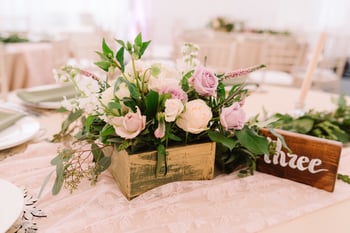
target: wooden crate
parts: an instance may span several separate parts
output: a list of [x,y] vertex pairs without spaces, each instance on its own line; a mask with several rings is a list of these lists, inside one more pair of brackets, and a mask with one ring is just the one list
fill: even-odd
[[129,155],[126,151],[114,151],[111,158],[112,163],[109,169],[124,195],[130,200],[145,192],[161,185],[176,181],[193,180],[208,180],[213,178],[214,174],[215,149],[216,144],[212,142],[204,143],[170,148],[166,149],[168,153],[167,157],[168,171],[166,175],[163,174],[164,170],[164,164],[160,174],[156,175],[156,151],[147,152]]

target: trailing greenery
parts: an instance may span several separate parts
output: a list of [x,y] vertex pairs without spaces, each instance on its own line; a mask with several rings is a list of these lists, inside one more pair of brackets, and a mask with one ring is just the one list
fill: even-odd
[[[338,99],[333,100],[337,106],[334,111],[320,111],[310,110],[302,115],[300,116],[293,116],[289,114],[284,114],[278,113],[271,116],[271,119],[279,119],[271,123],[272,127],[285,130],[331,140],[339,141],[345,144],[350,142],[350,105],[348,105],[346,99],[344,95],[340,95]],[[345,182],[350,184],[349,176],[340,174],[338,174],[337,178]]]

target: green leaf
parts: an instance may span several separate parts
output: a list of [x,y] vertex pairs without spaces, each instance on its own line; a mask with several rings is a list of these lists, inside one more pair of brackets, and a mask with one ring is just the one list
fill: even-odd
[[108,58],[110,59],[114,57],[114,54],[112,50],[107,44],[104,38],[103,37],[102,46],[103,54]]
[[157,148],[157,158],[156,171],[156,175],[158,175],[159,174],[163,163],[165,164],[164,176],[167,172],[167,164],[166,157],[167,153],[164,145],[163,144],[159,144]]
[[98,166],[98,172],[100,173],[107,169],[110,166],[111,162],[111,158],[109,157],[105,157],[107,156],[103,157],[98,161],[99,168]]
[[125,51],[124,47],[121,47],[118,51],[116,55],[116,58],[120,66],[120,69],[123,73],[125,69],[124,60],[124,49]]
[[90,132],[90,129],[91,125],[95,119],[95,117],[91,115],[90,115],[86,118],[85,123],[85,128],[87,132]]
[[83,111],[84,110],[76,110],[78,111],[70,112],[70,113],[65,121],[63,121],[61,127],[61,131],[62,133],[66,132],[70,125],[82,115]]
[[61,154],[58,154],[57,156],[53,158],[50,162],[50,164],[56,166],[58,164],[62,163],[63,162]]
[[312,130],[314,124],[314,120],[313,120],[310,118],[300,118],[295,120],[291,122],[292,126],[292,130],[294,130],[299,133],[306,134],[310,131]]
[[272,128],[268,128],[268,129],[271,133],[273,135],[277,138],[279,138],[281,142],[283,147],[286,148],[289,152],[293,152],[292,151],[288,146],[283,136],[279,134]]
[[134,112],[136,112],[137,108],[136,110],[136,107],[137,106],[134,100],[130,98],[124,97],[123,100],[124,105],[128,107]]
[[135,84],[133,83],[128,82],[127,85],[129,91],[132,98],[137,99],[139,98],[140,94],[139,90]]
[[269,153],[268,146],[268,142],[267,138],[264,137],[257,134],[257,132],[250,128],[246,127],[245,126],[242,130],[238,130],[235,132],[238,139],[239,143],[250,151],[256,154],[260,155]]
[[339,108],[341,109],[345,109],[346,107],[346,100],[344,94],[343,94],[339,96],[338,101],[337,103]]
[[64,181],[64,173],[63,164],[61,163],[56,165],[56,176],[54,184],[52,188],[52,193],[53,195],[57,195],[60,191],[63,185]]
[[97,162],[98,161],[103,157],[104,157],[104,153],[103,152],[99,146],[97,144],[93,143],[92,145],[91,143],[91,151],[93,155],[93,162]]
[[112,64],[108,61],[101,61],[93,63],[98,66],[98,67],[107,72],[108,72],[109,68],[111,65]]
[[148,119],[155,118],[153,117],[157,114],[157,110],[158,104],[159,96],[158,92],[153,91],[151,90],[146,97],[146,109],[145,113]]
[[97,55],[98,54],[101,59],[105,61],[108,61],[109,59],[106,55],[101,52],[97,51],[95,51]]
[[148,42],[143,42],[140,48],[139,54],[140,58],[144,53],[151,42],[152,41],[146,41]]
[[209,132],[208,130],[208,135],[211,140],[217,143],[220,143],[231,150],[236,146],[237,142],[233,138],[229,138],[225,136],[224,135],[219,133],[220,132],[210,130]]
[[50,179],[54,171],[51,171],[45,178],[42,185],[41,186],[40,190],[38,194],[37,198],[40,199],[41,195]]
[[140,47],[141,47],[142,43],[142,34],[140,33],[135,37],[134,42],[134,44]]
[[174,134],[170,133],[168,134],[168,138],[174,141],[178,141],[178,142],[182,141],[182,138],[181,138]]
[[126,46],[125,47],[125,42],[122,40],[120,40],[116,39],[116,42],[121,45],[121,46],[125,48]]
[[125,47],[130,54],[132,51],[132,44],[128,41],[127,40],[126,47]]
[[108,137],[115,134],[115,132],[114,127],[108,124],[106,124],[103,128],[100,133],[101,141],[103,142],[107,141],[105,140],[109,138]]

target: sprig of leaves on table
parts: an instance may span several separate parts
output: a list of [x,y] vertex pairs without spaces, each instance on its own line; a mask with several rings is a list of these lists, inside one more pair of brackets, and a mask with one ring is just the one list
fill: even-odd
[[12,34],[6,37],[1,37],[0,35],[0,44],[1,42],[4,43],[17,43],[28,42],[30,41],[26,38],[20,36],[16,34]]
[[[337,108],[333,111],[320,111],[310,110],[302,115],[300,116],[293,116],[289,114],[284,114],[278,113],[274,114],[271,118],[275,118],[279,119],[275,121],[270,125],[275,128],[286,130],[294,132],[327,139],[339,141],[345,144],[350,142],[350,105],[348,105],[346,99],[344,95],[340,95],[338,99],[332,99],[337,104]],[[345,182],[350,184],[350,178],[348,175],[338,174],[337,178]]]
[[272,117],[279,119],[272,123],[272,127],[308,135],[327,139],[339,141],[343,143],[347,143],[350,142],[350,105],[347,105],[346,98],[342,95],[336,100],[337,104],[337,108],[333,111],[320,111],[310,110],[302,115],[296,117],[289,114],[276,113]]

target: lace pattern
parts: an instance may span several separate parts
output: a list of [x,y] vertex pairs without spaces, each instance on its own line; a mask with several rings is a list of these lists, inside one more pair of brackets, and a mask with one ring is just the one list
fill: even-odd
[[[38,232],[72,232],[76,233],[97,232],[125,232],[130,233],[157,232],[174,233],[239,232],[248,233],[257,232],[340,202],[350,198],[350,185],[337,180],[335,190],[331,193],[292,181],[257,172],[252,176],[244,178],[237,178],[237,174],[217,175],[213,180],[205,181],[189,181],[169,183],[154,189],[130,201],[125,198],[109,173],[105,172],[95,186],[91,186],[88,182],[82,184],[77,191],[71,194],[65,189],[57,196],[52,196],[50,188],[45,189],[40,200],[33,203],[47,214],[46,218],[34,218],[37,223],[33,228],[39,229]],[[49,164],[56,151],[56,145],[48,143],[31,144],[25,152],[0,162],[0,177],[4,177],[17,185],[25,185],[31,193],[38,193],[44,179],[54,168]],[[343,151],[339,173],[350,174],[350,167],[345,165],[350,164],[350,148],[345,148]],[[47,187],[51,187],[54,180],[50,180]]]

